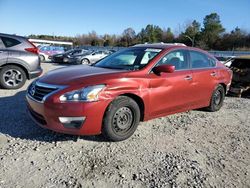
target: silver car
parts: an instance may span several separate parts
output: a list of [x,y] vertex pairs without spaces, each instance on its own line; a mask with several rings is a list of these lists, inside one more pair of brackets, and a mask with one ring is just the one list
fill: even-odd
[[109,51],[96,51],[94,52],[93,52],[84,56],[83,56],[77,60],[77,63],[80,64],[80,63],[83,64],[92,64],[99,60],[100,60],[107,56],[111,54]]
[[27,38],[19,36],[0,33],[0,88],[9,89],[17,89],[23,86],[27,79],[31,79],[36,77],[42,74],[42,70],[40,64],[40,60],[38,54],[38,50]]

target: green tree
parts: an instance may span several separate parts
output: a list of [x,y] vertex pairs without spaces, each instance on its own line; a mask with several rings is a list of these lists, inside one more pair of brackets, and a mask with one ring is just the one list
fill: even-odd
[[198,38],[200,34],[200,23],[195,20],[189,25],[188,25],[184,33],[181,34],[185,41],[188,40],[189,40],[189,45],[191,42],[191,46],[195,46],[195,43]]
[[249,46],[249,44],[247,42],[247,33],[243,31],[238,27],[237,27],[229,33],[225,33],[221,39],[219,44],[219,42],[215,43],[217,44],[217,49],[222,50],[232,50],[239,49]]
[[206,45],[209,49],[213,49],[215,46],[216,41],[220,38],[221,35],[225,30],[222,25],[220,20],[220,16],[216,13],[212,13],[206,16],[205,17],[203,22],[203,26],[201,34],[201,39],[204,45],[205,43]]
[[163,31],[159,26],[153,25],[147,25],[145,29],[143,28],[139,34],[138,35],[139,41],[143,43],[148,42],[150,43],[161,42],[162,38]]
[[172,33],[171,28],[167,28],[167,30],[162,32],[162,42],[169,43],[175,42],[174,41],[175,37],[174,36],[173,31]]

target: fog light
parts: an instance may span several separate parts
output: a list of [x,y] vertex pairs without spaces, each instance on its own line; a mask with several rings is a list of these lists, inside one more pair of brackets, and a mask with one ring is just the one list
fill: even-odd
[[59,117],[59,121],[63,124],[64,127],[69,128],[80,128],[84,122],[86,118],[87,117]]

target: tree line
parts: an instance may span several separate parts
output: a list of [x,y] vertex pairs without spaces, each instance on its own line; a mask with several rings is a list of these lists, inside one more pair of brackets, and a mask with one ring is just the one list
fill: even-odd
[[31,35],[28,37],[33,38],[54,40],[65,41],[69,41],[73,42],[75,46],[89,45],[94,46],[113,46],[126,47],[131,46],[135,44],[148,42],[149,43],[163,42],[166,43],[183,43],[189,46],[197,47],[208,50],[250,50],[250,33],[241,29],[237,27],[230,32],[226,32],[221,22],[220,17],[217,13],[212,13],[205,16],[202,24],[195,20],[194,20],[186,25],[182,32],[177,35],[169,28],[165,29],[155,25],[150,24],[143,28],[137,34],[133,28],[129,28],[125,29],[121,35],[111,35],[109,34],[99,35],[94,31],[87,34],[77,35],[74,37],[54,36],[50,35]]

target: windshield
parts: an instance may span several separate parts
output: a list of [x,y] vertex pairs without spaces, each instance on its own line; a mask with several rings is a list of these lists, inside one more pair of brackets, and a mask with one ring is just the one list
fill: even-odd
[[92,66],[98,67],[116,69],[135,70],[141,69],[142,68],[146,66],[161,50],[162,49],[148,48],[131,48],[123,50],[122,50],[111,55],[101,60]]

